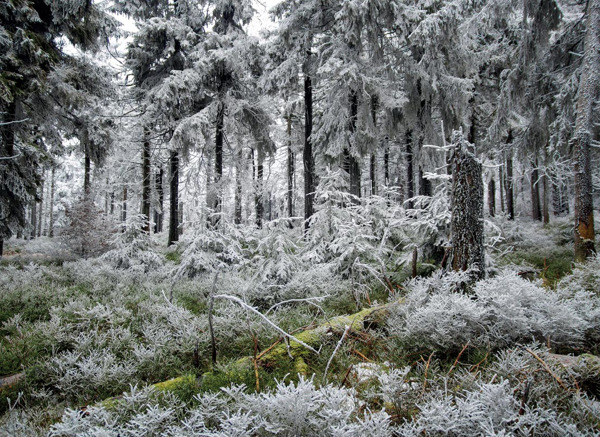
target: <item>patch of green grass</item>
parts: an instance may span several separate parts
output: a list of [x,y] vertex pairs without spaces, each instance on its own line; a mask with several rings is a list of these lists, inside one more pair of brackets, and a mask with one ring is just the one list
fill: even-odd
[[165,254],[165,258],[169,261],[173,262],[177,265],[179,265],[181,262],[181,255],[179,252],[175,251],[170,251],[172,252],[168,252]]
[[534,268],[539,271],[539,276],[547,287],[553,288],[561,278],[572,273],[572,265],[574,260],[572,250],[567,248],[558,248],[552,251],[542,253],[531,250],[514,252],[508,255],[504,259],[505,262],[519,265],[524,263]]

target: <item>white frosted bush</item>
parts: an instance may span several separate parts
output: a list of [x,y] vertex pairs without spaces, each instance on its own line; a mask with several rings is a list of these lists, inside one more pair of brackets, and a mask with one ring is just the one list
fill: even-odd
[[407,295],[405,303],[394,308],[389,321],[390,330],[410,344],[444,350],[460,348],[469,342],[472,346],[502,347],[515,342],[528,342],[533,339],[548,340],[554,345],[576,347],[582,342],[588,329],[598,325],[598,298],[588,294],[576,293],[572,295],[545,289],[538,284],[526,280],[509,271],[504,271],[494,278],[478,282],[475,286],[473,294],[466,294],[456,291],[462,279],[462,274],[450,273],[445,277],[438,274],[430,278],[411,282],[408,286],[411,290]]
[[472,436],[477,435],[495,436],[518,435],[551,436],[580,435],[577,427],[553,411],[541,409],[529,409],[526,405],[524,411],[520,415],[521,401],[513,396],[513,390],[507,380],[497,383],[480,383],[475,391],[465,391],[452,395],[442,392],[433,392],[423,404],[418,406],[420,411],[416,419],[405,424],[402,428],[400,434],[408,436],[432,435]]

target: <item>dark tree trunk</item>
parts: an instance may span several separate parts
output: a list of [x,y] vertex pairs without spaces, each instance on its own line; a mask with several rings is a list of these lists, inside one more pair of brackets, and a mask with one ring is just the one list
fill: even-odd
[[128,191],[127,187],[123,187],[122,200],[122,214],[121,219],[123,223],[126,223],[127,219],[127,209]]
[[225,105],[221,102],[219,102],[217,112],[215,142],[215,169],[214,182],[215,196],[213,208],[214,216],[213,215],[212,225],[215,226],[219,224],[222,207],[222,200],[223,194],[221,184],[222,184],[223,166],[223,149],[224,131],[223,133],[224,123]]
[[263,184],[263,176],[264,172],[262,152],[259,150],[257,154],[257,166],[256,164],[257,172],[255,198],[256,224],[259,229],[263,226],[264,207]]
[[539,173],[537,167],[537,162],[532,162],[531,183],[531,192],[532,214],[532,218],[538,221],[542,221],[542,214],[540,197],[539,182]]
[[[349,149],[344,149],[343,158],[343,168],[349,175],[349,192],[357,198],[361,197],[361,178],[360,165],[358,161]],[[350,118],[349,127],[350,133],[354,135],[356,132],[356,126],[358,115],[358,97],[356,91],[351,91],[349,100],[350,104]]]
[[287,121],[288,150],[287,164],[288,188],[287,199],[287,203],[288,217],[294,217],[294,183],[295,161],[295,155],[292,149],[292,118],[291,114],[288,114]]
[[543,223],[547,225],[550,221],[549,208],[548,181],[547,174],[542,175],[542,188],[543,192],[542,196],[543,200],[542,202],[543,216]]
[[[37,229],[37,234],[38,236],[42,236],[43,228],[43,215],[44,197],[44,193],[45,183],[44,179],[42,179],[41,186],[41,195],[38,207]],[[46,174],[44,170],[44,178]]]
[[452,209],[451,227],[452,243],[451,265],[455,271],[474,269],[473,279],[482,279],[485,275],[484,252],[483,194],[482,165],[474,156],[473,145],[464,140],[463,133],[455,132],[453,136],[454,151],[451,199]]
[[158,207],[155,211],[155,214],[154,223],[155,221],[154,230],[155,233],[160,233],[163,231],[164,211],[164,186],[163,188],[164,171],[162,167],[161,167],[155,176],[155,187],[158,198]]
[[90,183],[91,165],[91,161],[87,144],[85,144],[84,155],[85,153],[84,160],[84,196],[87,197],[89,196],[91,187]]
[[[413,163],[413,154],[412,131],[407,129],[406,134],[406,154],[407,172],[406,176],[407,186],[407,198],[411,200],[414,196]],[[407,207],[408,205],[408,209],[412,209],[414,206],[412,201],[408,199]]]
[[[371,192],[372,197],[377,194],[376,173],[376,150],[370,155],[370,170]],[[373,96],[371,100],[371,112],[373,124],[375,135],[375,144],[378,145],[379,143],[377,128],[377,113],[379,102],[377,96]]]
[[30,235],[31,239],[35,239],[37,236],[37,200],[35,199],[34,198],[31,204],[31,211],[30,224],[31,228]]
[[512,131],[509,131],[507,140],[507,144],[512,148],[507,153],[506,162],[505,188],[506,194],[506,205],[508,217],[509,220],[514,220],[515,215],[514,210],[514,194],[513,171],[512,146],[511,144],[513,139],[512,135]]
[[304,232],[306,233],[310,226],[310,220],[314,212],[314,199],[315,195],[314,176],[314,167],[315,169],[312,147],[313,109],[312,81],[310,75],[306,74],[304,82],[305,125],[304,145],[303,156],[304,180]]
[[48,235],[50,238],[54,237],[54,208],[55,186],[55,168],[52,166],[51,173],[50,197],[49,200],[49,216]]
[[113,190],[110,194],[110,214],[111,216],[114,214],[115,202],[115,194]]
[[169,188],[170,192],[169,207],[169,226],[168,247],[179,240],[179,215],[178,211],[179,203],[179,155],[177,151],[171,151],[170,156],[170,171]]
[[505,210],[505,202],[504,195],[505,179],[504,175],[503,166],[499,167],[499,178],[500,198],[500,204],[501,210],[504,214]]
[[235,203],[234,222],[238,225],[242,223],[242,198],[243,190],[242,179],[243,157],[242,150],[239,150],[236,161],[236,185],[234,201]]
[[496,205],[495,204],[496,187],[494,178],[492,177],[489,182],[488,187],[488,204],[490,218],[495,216]]
[[149,234],[150,230],[150,212],[151,202],[150,198],[151,192],[151,162],[150,164],[151,154],[149,136],[149,132],[145,128],[142,156],[142,197],[141,214],[146,217],[144,218],[143,231]]
[[387,188],[390,184],[389,162],[390,155],[389,151],[389,147],[386,140],[386,145],[384,155],[384,183]]
[[593,189],[590,151],[592,136],[594,129],[594,113],[595,105],[600,89],[600,77],[598,77],[600,69],[600,0],[589,0],[587,8],[586,31],[584,42],[584,54],[578,92],[576,125],[573,141],[574,182],[575,194],[574,212],[575,218],[574,247],[575,261],[583,262],[595,252],[594,210],[593,205]]

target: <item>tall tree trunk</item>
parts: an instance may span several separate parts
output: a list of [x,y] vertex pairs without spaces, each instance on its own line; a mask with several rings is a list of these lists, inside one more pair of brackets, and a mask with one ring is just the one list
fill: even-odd
[[164,211],[164,186],[163,188],[164,171],[162,167],[158,171],[155,176],[155,187],[158,198],[158,207],[155,211],[155,226],[154,233],[160,233],[163,231]]
[[[407,172],[406,176],[407,184],[407,198],[412,199],[414,196],[413,156],[412,130],[406,129],[406,154]],[[412,209],[414,206],[412,200],[409,200],[408,203],[408,209]]]
[[[377,194],[376,173],[376,155],[377,149],[371,153],[370,160],[370,171],[371,191],[371,195],[374,196]],[[379,146],[379,142],[377,128],[377,113],[379,102],[377,96],[373,95],[371,99],[371,112],[373,124],[375,135],[375,144]]]
[[542,221],[542,214],[540,197],[539,182],[539,173],[537,167],[537,159],[531,163],[532,167],[531,178],[531,192],[532,214],[532,219],[538,221]]
[[151,194],[151,162],[150,164],[151,154],[148,128],[144,128],[144,139],[142,155],[142,197],[141,214],[145,217],[143,227],[143,232],[150,233],[150,212],[151,202],[150,198]]
[[306,233],[310,226],[310,220],[314,212],[314,200],[315,196],[314,175],[315,167],[312,148],[313,110],[313,94],[311,76],[305,73],[304,86],[305,125],[304,145],[303,156],[304,180],[304,232]]
[[256,225],[260,229],[262,228],[263,224],[264,209],[263,182],[264,169],[263,160],[263,154],[259,149],[257,152],[257,165],[256,163],[257,174],[255,192]]
[[125,224],[127,221],[127,209],[128,193],[128,189],[125,185],[125,187],[123,187],[122,198],[122,210],[121,221]]
[[238,225],[242,223],[242,204],[243,184],[242,180],[243,158],[243,153],[241,149],[237,153],[236,165],[236,185],[234,201],[235,202],[234,221]]
[[550,223],[549,205],[548,182],[546,173],[542,177],[542,188],[543,192],[542,197],[543,223],[546,224]]
[[451,257],[453,269],[457,271],[474,268],[473,279],[480,279],[485,276],[484,249],[483,196],[482,165],[475,157],[472,143],[466,142],[461,131],[453,133],[454,154],[453,161],[451,201],[452,207],[451,229],[452,241],[452,252]]
[[179,202],[179,155],[177,151],[173,150],[170,153],[170,175],[169,184],[170,194],[169,205],[170,209],[169,214],[169,226],[168,247],[179,240],[179,234],[178,230],[179,226],[179,216],[178,212]]
[[49,200],[49,215],[48,236],[52,239],[54,236],[54,208],[55,186],[55,168],[52,166],[51,173],[50,197]]
[[390,153],[389,146],[386,139],[386,141],[384,155],[384,182],[386,187],[389,187],[390,183],[389,161],[390,157]]
[[[360,164],[353,154],[352,151],[346,148],[343,155],[343,168],[349,175],[349,192],[357,198],[361,197],[361,179]],[[349,101],[350,105],[350,115],[349,130],[353,136],[356,132],[356,125],[358,117],[358,96],[355,90],[351,90]]]
[[495,216],[495,211],[496,207],[495,204],[495,197],[496,193],[495,182],[494,178],[492,177],[489,182],[488,187],[488,204],[490,218]]
[[115,195],[114,191],[111,191],[110,196],[110,214],[111,216],[114,215],[115,203]]
[[295,161],[295,156],[292,147],[292,116],[290,112],[287,117],[287,125],[288,147],[287,168],[288,184],[287,203],[288,217],[294,217],[294,183]]
[[504,214],[505,210],[504,188],[505,186],[505,177],[502,165],[500,168],[499,166],[499,178],[500,198],[500,204],[501,210]]
[[583,262],[595,252],[595,242],[593,196],[593,189],[591,169],[590,145],[594,128],[594,120],[593,115],[595,103],[598,97],[600,86],[600,0],[589,0],[587,8],[586,31],[584,42],[584,53],[577,100],[577,112],[575,132],[572,142],[573,146],[575,202],[574,212],[575,218],[574,251],[576,261]]
[[[42,227],[43,221],[43,217],[44,195],[45,181],[46,180],[42,179],[41,186],[41,195],[38,207],[37,229],[37,234],[40,238],[42,236],[43,226]],[[44,172],[44,179],[45,177],[45,170]]]
[[[511,145],[511,149],[508,151],[506,159],[506,174],[505,178],[506,188],[505,186],[506,194],[506,204],[508,216],[508,220],[514,220],[515,215],[514,206],[514,193],[513,170],[512,147]],[[511,144],[513,139],[512,135],[512,131],[509,131],[507,140],[507,144]]]
[[31,239],[35,239],[37,235],[36,230],[37,232],[37,199],[34,198],[32,202],[31,203],[31,209],[30,224],[31,228],[30,229],[30,233]]
[[225,106],[223,102],[219,102],[218,104],[216,124],[215,141],[215,168],[214,183],[215,197],[213,207],[213,211],[214,213],[212,223],[213,226],[217,226],[220,220],[220,216],[222,209],[223,190],[222,190],[223,160],[224,122]]
[[85,156],[84,157],[84,197],[88,197],[90,193],[91,186],[90,182],[91,166],[91,162],[88,145],[86,143],[84,152]]
[[[0,133],[2,137],[2,143],[0,143],[0,157],[4,158],[8,158],[6,165],[9,165],[10,157],[14,157],[15,130],[16,110],[16,102],[14,101],[9,103],[6,112],[2,118],[3,124],[0,124]],[[16,204],[14,201],[12,206],[19,209],[16,213],[20,219],[18,220],[20,225],[17,230],[19,232],[24,225],[24,217],[25,213],[24,209],[24,205]],[[0,234],[0,259],[2,256],[3,251],[4,238],[11,238],[11,229],[7,226],[2,226],[4,235]]]

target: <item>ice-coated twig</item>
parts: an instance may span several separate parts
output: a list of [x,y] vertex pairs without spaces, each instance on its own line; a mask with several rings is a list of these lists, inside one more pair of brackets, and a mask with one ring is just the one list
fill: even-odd
[[301,298],[285,300],[286,301],[279,302],[271,306],[265,313],[268,314],[274,309],[279,306],[289,303],[300,302],[304,302],[312,305],[317,307],[321,312],[326,313],[323,309],[313,301],[320,302],[331,295],[326,295],[324,296],[304,298],[302,300]]
[[326,377],[327,377],[328,370],[332,361],[344,340],[352,325],[345,325],[345,330],[342,336],[336,346],[330,358],[329,359],[324,372],[323,379],[323,385],[326,381]]
[[254,313],[263,319],[267,324],[273,328],[278,332],[284,336],[298,343],[307,349],[317,354],[317,356],[320,352],[302,341],[291,335],[286,332],[274,323],[264,315],[256,309],[235,296],[227,295],[215,295],[211,298],[216,299],[222,299],[229,300],[236,303],[242,307]]

